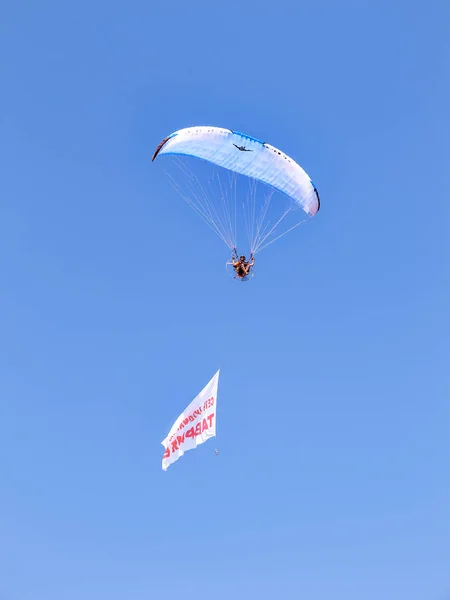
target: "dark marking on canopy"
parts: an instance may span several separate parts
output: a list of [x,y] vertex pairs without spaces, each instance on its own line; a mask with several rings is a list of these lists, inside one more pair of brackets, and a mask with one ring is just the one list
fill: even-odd
[[170,138],[170,136],[162,140],[161,142],[156,149],[154,153],[152,158],[152,162],[153,162],[159,153],[162,148],[165,144]]
[[316,195],[318,202],[318,208],[317,213],[320,209],[320,199],[319,194],[317,188],[314,187],[314,191]]

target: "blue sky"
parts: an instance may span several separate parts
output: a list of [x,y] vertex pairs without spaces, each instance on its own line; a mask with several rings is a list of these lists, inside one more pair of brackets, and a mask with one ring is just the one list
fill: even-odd
[[[110,600],[209,595],[215,600],[234,598],[333,600],[446,599],[450,594],[449,281],[449,7],[447,2],[240,2],[85,2],[17,2],[4,3],[0,23],[0,160],[0,312],[0,599],[5,600]],[[227,249],[170,187],[163,163],[150,163],[158,141],[177,128],[198,124],[218,125],[245,132],[278,146],[301,163],[319,188],[323,207],[316,217],[260,254],[256,276],[244,286],[226,276]],[[220,366],[218,438],[188,453],[165,473],[161,470],[162,442],[173,421]]]

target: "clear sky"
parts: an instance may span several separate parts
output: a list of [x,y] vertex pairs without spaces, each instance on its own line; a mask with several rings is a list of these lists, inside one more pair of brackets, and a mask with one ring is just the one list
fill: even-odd
[[[0,600],[142,600],[168,598],[353,600],[444,600],[450,597],[449,274],[450,5],[445,1],[259,1],[123,2],[96,0],[72,2],[9,0],[2,4],[0,23],[0,317]],[[229,251],[172,189],[165,173],[169,157],[150,163],[158,141],[178,128],[196,124],[217,125],[243,131],[283,149],[305,168],[319,189],[323,206],[317,216],[260,254],[254,279],[242,286],[224,273]],[[186,454],[165,473],[161,470],[162,442],[175,418],[219,368],[218,438]]]

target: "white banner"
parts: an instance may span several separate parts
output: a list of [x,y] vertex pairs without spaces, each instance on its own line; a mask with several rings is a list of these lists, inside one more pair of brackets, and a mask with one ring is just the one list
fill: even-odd
[[164,471],[187,451],[196,447],[216,435],[216,415],[217,395],[219,370],[205,387],[176,420],[165,439],[161,442],[165,449],[162,461],[162,468]]

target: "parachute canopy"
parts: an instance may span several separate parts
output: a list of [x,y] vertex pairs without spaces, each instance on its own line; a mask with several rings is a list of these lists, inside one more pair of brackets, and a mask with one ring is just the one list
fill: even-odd
[[[268,206],[266,201],[259,210],[254,206],[246,211],[246,221],[254,220],[252,224],[247,223],[247,231],[252,231],[251,250],[255,253],[273,232],[286,215],[296,208],[300,208],[310,217],[314,216],[320,208],[320,201],[318,192],[310,177],[292,158],[273,146],[248,135],[225,128],[209,126],[196,126],[179,130],[166,137],[157,147],[152,160],[162,155],[170,155],[200,159],[239,175],[264,184],[274,191],[280,192],[291,201],[288,210],[264,228],[262,222],[267,215]],[[227,187],[220,184],[220,190],[216,199],[205,192],[205,188],[194,174],[189,177],[194,190],[189,194],[181,193],[191,205],[216,231],[230,248],[237,246],[233,224],[236,220],[236,196],[234,200],[235,209],[233,214],[233,203],[223,190]],[[236,185],[230,182],[231,188]]]

